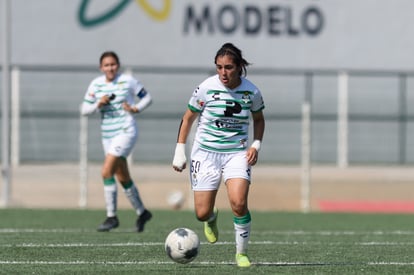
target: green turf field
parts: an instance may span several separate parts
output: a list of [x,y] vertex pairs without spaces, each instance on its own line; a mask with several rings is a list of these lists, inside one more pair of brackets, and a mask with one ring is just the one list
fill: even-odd
[[[411,215],[353,214],[345,214],[252,212],[253,223],[249,255],[253,264],[251,268],[241,269],[234,265],[234,239],[231,212],[221,211],[219,217],[220,240],[215,244],[207,244],[202,233],[202,224],[196,221],[192,211],[153,211],[154,216],[144,232],[139,234],[132,231],[135,219],[132,211],[120,211],[119,215],[121,224],[119,228],[111,232],[102,233],[96,232],[96,227],[104,218],[104,210],[48,210],[2,209],[0,213],[0,274],[207,274],[401,274],[414,273],[414,219]],[[188,227],[198,233],[202,242],[200,253],[192,263],[184,265],[173,263],[164,253],[164,239],[173,228]]]

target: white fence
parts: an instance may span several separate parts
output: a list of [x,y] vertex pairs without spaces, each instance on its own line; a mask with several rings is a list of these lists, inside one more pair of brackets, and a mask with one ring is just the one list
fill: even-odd
[[[338,166],[345,167],[348,165],[348,100],[348,74],[344,72],[337,73],[337,91],[336,91],[338,100],[336,124],[338,124],[337,131],[337,158],[336,162]],[[10,137],[11,143],[11,153],[10,153],[12,165],[19,165],[21,161],[21,122],[22,118],[21,105],[22,100],[21,95],[21,71],[19,67],[14,67],[11,71],[11,117],[10,123],[11,127]],[[307,80],[304,89],[304,103],[308,103],[312,106],[312,90],[311,83],[314,76],[306,75]],[[274,119],[273,116],[278,116],[270,113],[272,106],[266,105],[266,109],[265,112],[271,116],[268,120]],[[81,101],[83,94],[79,93],[79,102]],[[299,121],[301,120],[301,116],[299,113],[298,116]],[[133,74],[132,68],[127,69]],[[300,71],[291,73],[300,74]],[[185,102],[182,102],[182,106],[185,107]],[[283,119],[283,113],[280,118]],[[259,74],[263,74],[263,72],[259,72]],[[188,90],[186,94],[190,94]],[[87,127],[84,131],[88,131]],[[85,135],[81,132],[81,136]],[[209,73],[207,70],[205,74]],[[81,127],[82,132],[83,127]]]
[[[409,106],[407,99],[414,97],[413,72],[378,72],[323,70],[306,71],[294,70],[252,69],[248,75],[261,89],[265,97],[267,126],[261,158],[264,163],[291,163],[303,165],[302,185],[303,209],[308,208],[310,189],[310,170],[313,163],[330,163],[342,168],[354,163],[381,163],[404,164],[414,162],[414,154],[410,145],[414,108]],[[11,103],[2,100],[2,106],[10,107],[11,119],[2,116],[3,125],[10,125],[10,138],[3,129],[2,134],[3,141],[10,140],[10,162],[14,167],[29,161],[80,161],[81,194],[80,205],[85,204],[87,175],[85,171],[88,161],[99,160],[101,152],[100,142],[96,142],[96,134],[92,135],[91,129],[95,121],[88,121],[84,118],[79,119],[79,108],[84,92],[92,77],[99,73],[95,67],[76,67],[16,66],[11,69]],[[180,119],[193,88],[213,71],[209,68],[162,68],[132,67],[126,69],[138,75],[154,96],[154,106],[143,114],[143,119],[139,123],[144,126],[138,152],[130,157],[138,161],[169,162],[171,157],[169,151],[173,148]],[[7,201],[9,173],[7,159],[3,157],[3,202]],[[57,118],[56,125],[65,125],[68,119],[72,120],[73,128],[54,129],[50,124]],[[53,141],[60,140],[56,135],[71,134],[67,141],[53,147]],[[372,131],[370,127],[379,123],[384,124],[382,133]],[[31,132],[48,127],[47,139],[38,132]],[[392,146],[384,146],[380,137],[384,134],[383,142]],[[66,153],[58,150],[69,150],[71,157]],[[390,123],[394,131],[387,130]],[[36,122],[39,116],[43,124]],[[47,147],[50,154],[44,153]]]

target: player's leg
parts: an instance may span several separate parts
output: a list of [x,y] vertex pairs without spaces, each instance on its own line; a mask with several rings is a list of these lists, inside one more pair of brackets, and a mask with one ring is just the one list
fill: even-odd
[[233,214],[234,215],[233,219],[235,232],[236,250],[236,261],[239,267],[246,267],[250,266],[250,262],[247,256],[247,251],[248,243],[250,238],[251,224],[251,218],[250,213],[248,209],[247,203],[249,187],[249,182],[245,179],[236,178],[238,179],[230,179],[226,181],[227,190],[230,203]]
[[123,187],[126,196],[135,210],[138,216],[136,223],[136,227],[138,232],[142,232],[146,223],[152,218],[152,213],[146,209],[136,186],[130,176],[128,165],[127,161],[125,157],[120,157],[118,161],[117,169],[115,173],[117,178],[120,182]]
[[218,188],[219,188],[221,180],[221,156],[218,154],[202,150],[196,146],[193,149],[191,156],[191,160],[190,177],[192,188],[194,192],[194,200],[195,212],[197,219],[204,222],[204,232],[207,240],[211,243],[215,243],[218,239],[217,215],[218,213],[217,208],[215,208],[215,202]]
[[126,159],[122,156],[119,160],[117,169],[115,174],[117,178],[121,184],[128,199],[133,207],[136,211],[138,215],[142,214],[145,210],[145,208],[138,191],[135,185],[130,176],[128,168]]
[[108,231],[119,226],[119,221],[116,215],[117,207],[117,188],[116,181],[113,175],[115,170],[116,164],[118,157],[110,154],[107,154],[105,158],[101,173],[102,175],[104,186],[104,194],[106,209],[106,213],[107,217],[105,221],[98,227],[98,231]]
[[195,211],[197,219],[204,222],[204,231],[206,238],[208,242],[213,243],[217,242],[219,233],[218,232],[217,220],[218,216],[218,210],[215,206],[215,201],[217,193],[217,190],[212,190],[208,191],[194,191],[194,199]]
[[229,154],[225,167],[223,169],[223,175],[227,189],[227,192],[231,208],[234,216],[233,220],[235,232],[236,250],[236,262],[239,267],[246,267],[250,266],[250,262],[247,256],[247,249],[251,231],[251,218],[248,206],[248,197],[250,182],[250,174],[251,170],[246,158],[246,152],[238,152],[240,153]]

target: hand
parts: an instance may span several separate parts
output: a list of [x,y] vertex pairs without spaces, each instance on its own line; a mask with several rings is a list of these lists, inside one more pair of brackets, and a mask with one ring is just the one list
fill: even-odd
[[110,99],[109,96],[105,95],[100,99],[100,100],[98,104],[98,108],[102,108],[101,107],[110,103]]
[[122,104],[124,110],[128,112],[134,113],[138,113],[140,111],[134,106],[132,106],[125,102],[124,101],[123,106]]
[[173,169],[178,172],[182,172],[186,167],[186,161],[185,148],[185,144],[183,143],[177,143],[176,147],[173,161],[172,166],[173,164]]
[[258,152],[255,148],[251,147],[247,150],[246,157],[249,165],[253,166],[257,163],[258,157]]

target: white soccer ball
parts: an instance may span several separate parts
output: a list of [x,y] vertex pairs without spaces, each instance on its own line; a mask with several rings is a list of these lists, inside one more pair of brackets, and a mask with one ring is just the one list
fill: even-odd
[[190,229],[186,228],[178,228],[170,232],[165,241],[165,250],[168,256],[175,262],[183,264],[189,263],[195,259],[199,252],[200,246],[200,241],[198,236],[195,232]]

